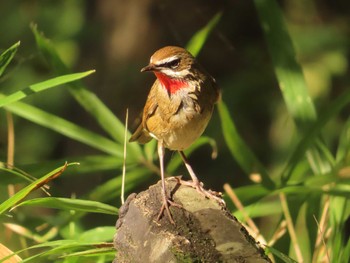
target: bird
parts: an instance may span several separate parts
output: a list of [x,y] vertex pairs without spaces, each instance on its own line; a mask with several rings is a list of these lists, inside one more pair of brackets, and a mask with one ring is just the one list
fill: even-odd
[[129,142],[137,141],[142,144],[147,143],[153,139],[157,140],[157,150],[159,157],[159,161],[162,186],[162,195],[163,203],[158,218],[159,221],[165,210],[171,223],[175,224],[169,209],[169,205],[176,205],[167,195],[165,184],[164,162],[165,148],[174,151],[178,151],[193,181],[189,182],[180,181],[185,184],[194,187],[199,192],[207,197],[215,197],[214,192],[205,190],[202,184],[194,172],[185,155],[184,150],[191,146],[203,133],[213,113],[214,106],[218,101],[220,97],[220,91],[214,78],[201,66],[193,55],[184,48],[176,46],[167,46],[158,50],[151,56],[149,64],[141,69],[141,72],[153,72],[157,78],[150,90],[143,110],[141,123],[136,130],[130,137]]

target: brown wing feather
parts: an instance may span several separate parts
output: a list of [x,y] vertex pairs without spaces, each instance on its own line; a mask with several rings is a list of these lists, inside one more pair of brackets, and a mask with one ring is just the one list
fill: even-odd
[[147,129],[146,123],[150,116],[152,116],[156,110],[158,106],[157,101],[155,98],[156,97],[157,81],[153,84],[144,107],[143,112],[142,121],[141,123],[133,134],[129,140],[129,142],[133,142],[136,141],[142,144],[148,143],[152,138],[149,133]]

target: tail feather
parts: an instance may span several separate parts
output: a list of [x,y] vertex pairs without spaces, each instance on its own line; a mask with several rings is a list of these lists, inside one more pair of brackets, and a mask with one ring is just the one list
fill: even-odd
[[142,124],[140,125],[139,125],[135,132],[132,135],[129,140],[129,142],[133,142],[136,141],[140,143],[141,144],[145,144],[149,142],[152,138],[146,130],[144,129]]

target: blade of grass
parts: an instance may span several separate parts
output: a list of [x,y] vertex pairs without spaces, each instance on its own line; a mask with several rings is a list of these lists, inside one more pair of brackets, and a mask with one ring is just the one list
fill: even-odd
[[[68,121],[57,116],[46,112],[35,107],[21,102],[17,102],[12,104],[5,107],[5,109],[21,117],[55,131],[70,138],[83,143],[107,153],[117,156],[122,156],[122,146],[116,143],[115,142],[95,133],[85,129],[79,126],[74,123]],[[0,93],[0,98],[3,97]]]
[[226,183],[224,186],[224,189],[226,193],[227,193],[231,200],[234,204],[236,208],[240,211],[243,216],[244,221],[245,221],[255,235],[255,239],[260,233],[259,229],[256,225],[250,216],[247,212],[239,199],[234,191],[230,185]]
[[223,13],[219,12],[201,29],[195,33],[189,41],[186,46],[186,48],[192,55],[196,57],[199,53],[207,39],[209,35],[212,31],[215,26],[217,25],[221,18],[222,14]]
[[16,102],[31,95],[45,90],[54,87],[74,81],[85,77],[95,72],[94,70],[86,71],[87,72],[69,74],[57,77],[38,83],[31,85],[30,86],[19,91],[18,91],[6,96],[7,97],[0,98],[0,107],[2,107],[14,102]]
[[[76,156],[68,158],[68,161],[74,161],[80,163],[80,167],[73,167],[66,171],[63,176],[78,176],[82,174],[86,174],[88,173],[93,174],[97,172],[106,171],[116,170],[122,168],[122,159],[118,158],[114,155],[89,155],[85,156]],[[44,163],[23,165],[23,167],[28,173],[35,174],[39,174],[44,172],[42,171],[52,170],[60,164],[67,160],[67,158],[64,159],[48,161]],[[2,182],[0,180],[0,185]]]
[[[50,248],[50,250],[43,251],[38,253],[33,256],[24,259],[20,262],[37,262],[32,260],[45,256],[53,255],[57,255],[59,253],[63,254],[69,252],[73,251],[77,249],[83,249],[89,247],[95,247],[101,246],[101,243],[91,242],[84,242],[77,240],[57,240],[55,241],[50,241],[25,248],[15,252],[14,254],[18,254],[29,250],[46,248]],[[10,255],[6,257],[1,259],[0,258],[0,263],[6,262],[7,259],[13,256],[14,255]]]
[[5,51],[0,55],[0,77],[1,77],[6,68],[13,58],[16,53],[18,48],[20,44],[20,42],[17,42]]
[[[115,257],[115,253],[116,253],[115,249],[112,247],[108,248],[95,248],[81,251],[77,252],[69,253],[61,256],[61,258],[74,257],[84,258],[85,257],[95,257],[103,255],[109,255]],[[103,262],[105,262],[104,260]]]
[[[307,150],[312,144],[320,133],[320,132],[329,120],[335,116],[350,103],[350,90],[346,90],[344,93],[337,97],[334,101],[329,104],[325,110],[321,112],[319,117],[315,123],[310,127],[295,149],[282,172],[282,178],[283,182],[287,182],[291,176],[294,169],[304,155]],[[349,136],[350,118],[344,127],[344,131],[340,138],[338,150],[336,157],[338,161],[345,156],[344,154],[346,153],[349,146],[345,143],[349,140]],[[317,143],[320,143],[319,139],[316,139]]]
[[243,186],[236,188],[235,187],[235,192],[241,201],[243,203],[246,205],[255,203],[256,202],[271,193],[272,192],[259,184],[253,184],[251,185]]
[[85,242],[107,242],[112,241],[114,235],[116,231],[116,230],[115,226],[104,226],[102,227],[97,227],[86,231],[80,235],[79,236],[79,240]]
[[288,263],[298,263],[298,262],[286,255],[278,250],[273,248],[274,247],[270,247],[266,246],[266,247],[270,253],[271,252],[274,255],[281,259],[283,262]]
[[243,140],[239,134],[231,118],[227,107],[223,101],[220,101],[218,105],[219,114],[221,122],[222,129],[225,140],[233,158],[235,159],[242,169],[247,175],[258,172],[261,176],[262,180],[262,185],[270,189],[274,188],[274,183],[269,176],[266,170],[250,149]]
[[339,163],[346,158],[350,151],[350,118],[348,118],[344,126],[340,136],[337,150],[336,155],[336,159],[337,163]]
[[287,201],[284,193],[280,193],[279,195],[281,202],[283,213],[285,217],[287,223],[287,227],[291,238],[294,250],[298,260],[298,262],[303,262],[303,255],[302,255],[298,241],[297,235],[296,235],[294,226],[291,215],[289,210]]
[[[124,133],[124,125],[96,95],[84,87],[84,85],[80,82],[70,83],[68,87],[70,92],[75,99],[88,113],[92,115],[102,128],[114,139],[120,143],[123,143]],[[38,47],[40,51],[51,66],[58,74],[65,74],[70,73],[70,71],[59,56],[52,43],[39,32],[36,25],[32,24],[31,27],[33,33]],[[131,153],[142,155],[141,147],[137,144],[130,144]]]
[[277,78],[286,104],[289,111],[295,120],[299,128],[303,129],[309,126],[309,124],[316,120],[316,111],[312,101],[308,93],[306,83],[300,66],[297,62],[295,58],[296,57],[293,45],[284,20],[283,15],[275,0],[255,0],[256,9],[257,9],[262,27],[274,67]]
[[1,176],[0,184],[2,185],[15,184],[13,183],[24,182],[32,182],[37,178],[34,178],[27,173],[15,167],[11,166],[11,168],[6,168],[8,167],[6,163],[4,166],[4,163],[0,162],[0,171],[4,171],[6,173],[2,173]]
[[69,163],[71,164],[66,164],[54,170],[33,182],[19,191],[14,195],[0,204],[0,215],[2,214],[14,206],[23,199],[30,193],[41,186],[41,185],[46,183],[48,179],[57,177],[59,175],[65,170],[67,166],[75,165],[78,163]]
[[71,210],[87,212],[92,213],[96,213],[116,215],[118,214],[118,209],[112,206],[99,202],[95,201],[78,199],[63,198],[49,197],[44,198],[37,198],[28,200],[20,203],[13,208],[17,208],[23,206],[33,206],[51,208],[65,210]]
[[[283,15],[276,1],[274,0],[255,0],[255,4],[260,20],[277,78],[283,97],[289,112],[293,118],[299,131],[303,134],[317,118],[316,110],[307,90],[307,86],[302,71],[301,66],[297,63],[294,49],[291,38],[288,32],[286,24],[283,18]],[[331,165],[317,148],[312,147],[308,150],[307,155],[313,168],[315,173],[319,174],[327,172],[331,169]],[[285,183],[288,178],[284,177],[281,183]]]
[[[217,152],[217,148],[215,140],[212,139],[208,137],[202,136],[192,144],[190,148],[185,151],[186,156],[190,155],[193,152],[200,147],[206,144],[209,144],[212,148],[213,152],[212,153],[212,159],[216,158]],[[176,171],[176,170],[183,162],[179,155],[177,153],[168,163],[167,167],[166,168],[167,173],[172,174]]]
[[32,240],[33,241],[39,243],[45,242],[53,238],[58,234],[58,230],[57,227],[53,227],[46,232],[48,233],[42,234],[41,232],[40,236],[35,230],[34,232],[29,229],[28,228],[21,225],[16,224],[12,223],[4,223],[5,228],[9,230],[10,230],[14,233],[15,233],[21,237]]

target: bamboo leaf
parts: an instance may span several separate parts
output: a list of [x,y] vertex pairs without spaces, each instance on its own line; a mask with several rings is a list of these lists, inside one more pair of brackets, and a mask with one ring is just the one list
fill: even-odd
[[[92,147],[107,153],[117,156],[122,156],[122,146],[116,143],[115,142],[95,133],[85,129],[75,124],[57,116],[46,112],[42,110],[21,102],[17,102],[12,104],[5,107],[5,109],[21,117],[43,126],[75,140],[86,144]],[[0,94],[0,99],[4,96]]]
[[94,70],[84,72],[65,75],[54,78],[38,83],[31,85],[30,86],[19,91],[18,91],[6,96],[7,97],[0,98],[0,107],[2,107],[14,102],[16,102],[33,94],[43,91],[47,89],[67,83],[83,78],[95,72]]
[[8,199],[1,203],[0,206],[0,215],[7,211],[8,210],[26,197],[28,194],[37,189],[48,182],[48,180],[55,178],[61,174],[65,170],[67,166],[74,165],[78,164],[77,163],[73,163],[67,164],[66,162],[66,164],[56,169],[42,177],[36,180],[24,188],[19,191]]
[[18,48],[20,44],[20,42],[17,42],[5,51],[0,55],[0,77],[1,77],[6,68],[13,58],[16,53]]
[[269,176],[266,170],[250,149],[243,140],[239,134],[231,118],[227,108],[223,101],[220,101],[218,105],[219,114],[221,121],[222,129],[224,137],[231,154],[240,166],[243,171],[248,175],[258,172],[261,176],[263,185],[268,188],[274,188],[274,183]]
[[85,242],[105,242],[112,241],[113,237],[116,232],[116,230],[115,226],[106,226],[102,227],[97,227],[86,231],[79,236],[79,240]]
[[309,126],[312,122],[316,120],[316,111],[312,101],[308,93],[307,86],[300,66],[296,60],[296,56],[293,45],[284,20],[283,15],[275,0],[255,0],[256,7],[271,57],[282,94],[288,109],[296,122],[299,128],[303,129]]
[[[295,122],[299,131],[303,135],[316,120],[317,118],[316,110],[311,98],[308,93],[307,86],[302,71],[301,67],[296,60],[296,56],[290,35],[289,35],[286,24],[284,20],[283,15],[276,1],[274,0],[255,0],[255,4],[260,20],[277,78],[282,94],[288,110]],[[320,150],[312,145],[308,150],[307,155],[310,165],[314,172],[318,174],[329,172],[332,166]],[[284,176],[282,182],[285,184],[289,177]],[[328,148],[320,147],[324,150]],[[319,143],[323,143],[321,140]],[[329,155],[330,153],[325,154]]]
[[186,48],[192,55],[196,57],[198,55],[209,35],[212,31],[215,26],[217,25],[221,18],[222,14],[223,13],[219,12],[201,29],[194,34],[187,44]]
[[85,257],[89,257],[89,258],[93,257],[106,256],[108,255],[112,257],[112,260],[115,256],[115,252],[116,253],[115,249],[112,247],[103,247],[101,248],[95,248],[81,251],[67,254],[62,256],[62,258],[75,257],[83,258]]
[[[80,82],[70,83],[68,87],[70,92],[75,99],[88,113],[92,115],[102,128],[114,139],[120,143],[123,143],[124,137],[124,125],[100,99],[93,93],[84,87],[84,85]],[[44,57],[58,74],[68,74],[70,71],[61,59],[51,42],[43,36],[43,34],[39,32],[36,25],[32,24],[31,27],[33,33],[38,47]],[[142,155],[141,148],[137,143],[128,145],[129,152],[133,155],[140,156]]]
[[266,246],[266,247],[268,250],[269,251],[276,256],[282,260],[283,262],[288,263],[297,263],[297,261],[296,261],[283,253],[278,250],[273,248],[274,247],[270,247]]
[[16,208],[22,206],[34,206],[50,208],[65,210],[72,210],[93,213],[98,213],[116,215],[118,214],[118,209],[112,206],[99,202],[95,201],[78,199],[63,198],[49,197],[44,198],[38,198],[25,201],[16,205]]
[[[85,242],[77,240],[57,240],[55,241],[50,241],[28,247],[24,249],[17,251],[13,254],[18,254],[27,251],[40,248],[42,249],[45,248],[50,248],[49,250],[45,250],[34,255],[30,257],[25,258],[22,262],[38,262],[33,260],[35,260],[41,257],[46,256],[53,255],[57,256],[80,249],[103,247],[104,243],[89,242]],[[0,263],[5,262],[9,258],[13,256],[14,255],[11,255],[4,258],[0,259]]]
[[[214,140],[211,138],[204,136],[202,136],[192,144],[190,148],[185,151],[186,156],[190,155],[193,152],[200,147],[206,144],[209,144],[212,148],[213,152],[212,154],[212,158],[215,158],[217,154],[217,146],[215,140]],[[166,168],[167,173],[171,174],[175,172],[178,167],[182,164],[182,160],[180,156],[177,154],[170,160]]]
[[350,148],[350,118],[348,118],[343,128],[343,130],[340,136],[338,146],[336,155],[336,159],[338,163],[342,161],[348,156],[349,156]]
[[[320,115],[317,121],[311,126],[302,139],[298,144],[291,156],[285,168],[282,173],[282,181],[286,183],[289,179],[295,167],[303,157],[308,148],[312,145],[312,143],[323,145],[317,137],[320,133],[321,130],[330,119],[338,114],[345,106],[349,105],[350,101],[350,90],[347,90],[333,101],[327,107]],[[349,146],[346,142],[349,141],[349,131],[350,121],[348,121],[344,127],[344,131],[340,139],[338,151],[336,156],[338,161],[342,158],[344,158],[345,154],[348,150]],[[333,163],[335,160],[329,160],[328,163]],[[322,156],[326,156],[325,152]]]

